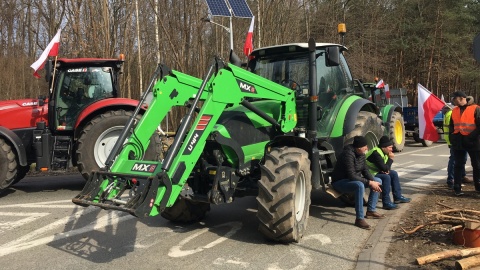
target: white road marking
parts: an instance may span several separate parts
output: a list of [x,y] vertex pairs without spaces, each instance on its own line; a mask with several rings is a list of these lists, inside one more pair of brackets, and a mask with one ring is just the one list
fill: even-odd
[[50,215],[50,213],[28,213],[8,212],[0,212],[0,217],[4,216],[7,217],[12,217],[16,218],[21,217],[25,217],[14,221],[5,221],[5,218],[2,218],[3,221],[0,221],[0,233],[2,233],[8,230],[16,229],[17,228],[26,224],[34,221],[45,216]]
[[239,259],[240,258],[226,259],[222,258],[218,258],[214,260],[213,264],[216,265],[222,266],[228,264],[230,264],[242,267],[243,268],[249,268],[250,264],[248,262],[244,262]]
[[69,209],[73,209],[79,206],[73,204],[71,200],[59,200],[57,201],[40,202],[34,203],[22,204],[4,205],[0,205],[0,209],[5,208],[43,208],[62,209],[64,208]]
[[447,147],[447,145],[445,144],[441,144],[439,145],[433,146],[426,148],[428,147],[426,147],[418,150],[406,152],[402,152],[397,154],[395,154],[395,156],[410,155],[417,152],[426,151],[426,150],[440,147]]
[[[308,269],[312,261],[311,254],[310,254],[306,251],[305,250],[298,247],[296,247],[292,245],[292,249],[290,251],[294,253],[301,259],[301,263],[300,263],[295,267],[289,269],[295,270],[299,270]],[[267,269],[270,270],[284,270],[280,266],[278,262],[271,264],[268,265]],[[323,268],[319,265],[318,266],[318,270],[319,269]]]
[[430,186],[434,183],[440,182],[441,180],[446,178],[444,170],[438,170],[431,173],[404,184],[405,186],[416,187],[425,187]]
[[80,208],[80,210],[72,215],[68,216],[25,235],[15,240],[0,246],[0,257],[17,252],[29,249],[41,245],[47,244],[51,242],[63,239],[94,230],[96,230],[134,218],[135,217],[122,212],[110,212],[106,215],[94,220],[93,222],[86,226],[70,231],[47,236],[37,239],[36,238],[48,232],[61,226],[65,226],[69,222],[73,222],[83,215],[94,211],[98,211],[98,208],[94,207],[90,207],[88,208]]
[[174,246],[168,251],[168,256],[173,257],[182,257],[197,253],[202,251],[205,249],[211,248],[227,240],[239,230],[242,226],[242,222],[230,222],[222,224],[212,227],[216,228],[228,226],[232,228],[225,235],[220,237],[216,240],[202,247],[198,247],[194,249],[186,250],[182,250],[183,246],[195,238],[209,231],[211,228],[205,228],[200,230],[196,233],[186,238],[179,243],[179,245]]

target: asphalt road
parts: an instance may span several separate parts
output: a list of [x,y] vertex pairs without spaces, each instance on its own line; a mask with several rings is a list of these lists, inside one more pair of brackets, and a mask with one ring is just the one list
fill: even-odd
[[[307,231],[301,242],[287,245],[267,242],[257,230],[255,197],[240,198],[231,204],[214,206],[203,222],[184,226],[171,223],[158,216],[140,220],[123,212],[107,211],[92,207],[85,208],[72,204],[71,200],[83,187],[84,181],[80,175],[27,177],[0,198],[0,264],[2,269],[195,269],[355,269],[360,253],[362,258],[382,264],[384,253],[375,251],[364,257],[366,251],[375,250],[372,236],[385,228],[368,231],[352,226],[355,217],[353,208],[344,206],[341,202],[319,191],[313,193]],[[445,181],[448,149],[445,143],[436,143],[427,148],[408,140],[404,151],[396,155],[394,167],[400,174],[404,195],[416,197],[419,193],[426,191],[432,182]],[[392,218],[397,210],[383,211]],[[368,221],[376,227],[379,221]],[[409,204],[402,204],[403,211]]]

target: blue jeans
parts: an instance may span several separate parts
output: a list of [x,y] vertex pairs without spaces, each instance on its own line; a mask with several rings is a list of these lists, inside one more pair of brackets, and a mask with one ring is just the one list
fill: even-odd
[[395,170],[390,170],[389,174],[385,174],[379,173],[374,176],[377,177],[381,179],[382,181],[382,203],[384,204],[393,202],[392,201],[390,197],[390,191],[392,191],[394,200],[400,199],[402,195],[399,179],[398,174]]
[[[336,191],[343,193],[354,193],[355,203],[356,219],[364,219],[365,216],[363,206],[363,196],[365,192],[365,188],[366,188],[365,184],[357,180],[344,179],[333,182],[332,185]],[[376,209],[376,205],[378,201],[379,193],[374,191],[370,190],[367,206],[367,211],[374,212]],[[382,180],[380,178],[374,177],[374,181],[379,182],[377,183],[382,184]]]
[[[453,185],[454,183],[454,168],[455,162],[454,157],[453,150],[450,146],[450,153],[447,170],[447,184],[449,185]],[[463,168],[462,177],[464,177],[466,176],[465,168],[463,165],[462,170]],[[465,151],[465,160],[467,160],[467,151]]]

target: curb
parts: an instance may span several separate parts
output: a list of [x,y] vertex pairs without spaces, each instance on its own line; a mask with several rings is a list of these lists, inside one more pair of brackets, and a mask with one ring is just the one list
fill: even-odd
[[[388,217],[379,221],[376,225],[372,233],[365,243],[364,248],[359,254],[355,268],[355,270],[374,270],[395,269],[396,266],[390,266],[385,264],[385,260],[389,246],[393,239],[394,233],[390,228],[398,224],[404,213],[409,209],[408,204],[422,200],[426,194],[421,193],[419,194],[412,194],[410,197],[412,198],[412,202],[405,204],[401,204],[400,208],[393,211],[386,212]],[[390,212],[394,214],[389,215]]]

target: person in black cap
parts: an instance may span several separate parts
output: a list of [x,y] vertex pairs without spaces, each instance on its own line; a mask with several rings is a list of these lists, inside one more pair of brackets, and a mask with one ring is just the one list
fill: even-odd
[[[411,199],[407,198],[402,195],[398,173],[394,170],[391,169],[393,162],[394,155],[393,150],[393,144],[387,136],[381,136],[378,146],[370,150],[366,155],[367,165],[372,175],[381,179],[382,181],[382,199],[383,209],[390,210],[398,208],[398,203],[407,203],[411,201]],[[392,191],[394,200],[392,201],[390,197],[390,190]]]
[[461,189],[462,187],[462,173],[465,167],[466,160],[465,153],[466,150],[470,157],[473,170],[473,178],[476,192],[480,192],[480,115],[480,107],[475,104],[469,104],[465,93],[461,91],[457,91],[452,94],[452,101],[456,106],[452,111],[449,127],[449,137],[454,157],[454,184],[453,188],[456,196],[460,196],[464,194]]
[[[342,193],[353,193],[355,198],[355,207],[356,215],[355,226],[365,229],[371,229],[370,225],[363,218],[371,218],[378,219],[383,218],[386,216],[375,211],[378,200],[379,192],[382,192],[381,185],[381,179],[372,176],[366,165],[365,154],[368,150],[367,141],[363,136],[355,136],[353,139],[353,144],[346,145],[339,157],[332,173],[332,185],[335,190]],[[363,201],[363,196],[367,187],[371,189],[368,200],[366,213],[364,216]]]

